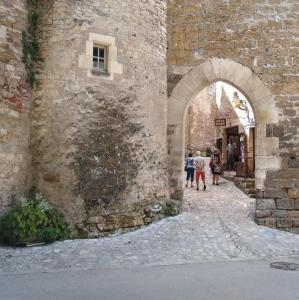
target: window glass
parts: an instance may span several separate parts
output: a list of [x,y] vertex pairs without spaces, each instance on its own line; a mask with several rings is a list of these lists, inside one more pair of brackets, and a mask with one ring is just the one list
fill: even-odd
[[93,68],[98,68],[98,60],[95,56],[93,59]]
[[104,54],[105,50],[102,48],[99,49],[100,54],[99,52],[99,57],[104,58]]
[[95,47],[93,49],[93,56],[98,56],[98,52],[99,48]]
[[98,46],[94,46],[93,49],[93,69],[96,69],[102,71],[106,71],[106,63],[107,65],[106,58],[106,48],[104,47]]

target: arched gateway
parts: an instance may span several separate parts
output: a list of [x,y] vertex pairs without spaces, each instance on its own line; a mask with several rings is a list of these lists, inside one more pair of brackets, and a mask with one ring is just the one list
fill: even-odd
[[191,100],[203,89],[213,83],[220,80],[228,83],[234,86],[242,92],[250,102],[254,112],[256,121],[255,154],[255,161],[256,167],[255,174],[257,190],[263,190],[267,170],[275,170],[280,169],[280,159],[278,154],[279,146],[279,139],[276,137],[266,137],[266,128],[268,124],[276,124],[278,121],[278,115],[276,107],[274,103],[273,96],[265,84],[248,68],[240,64],[226,59],[214,58],[206,61],[188,72],[179,82],[174,89],[168,101],[168,130],[167,134],[168,140],[169,170],[172,198],[180,200],[183,198],[183,187],[182,176],[183,168],[185,123],[186,109]]

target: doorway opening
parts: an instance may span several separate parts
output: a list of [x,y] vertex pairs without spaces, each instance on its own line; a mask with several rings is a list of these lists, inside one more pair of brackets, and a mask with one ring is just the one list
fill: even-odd
[[[234,87],[249,100],[253,110],[255,119],[255,130],[251,129],[252,141],[254,152],[251,162],[251,166],[254,166],[255,182],[255,188],[259,191],[263,191],[268,170],[277,170],[281,168],[281,159],[277,154],[279,150],[279,138],[267,136],[267,126],[278,123],[278,114],[271,91],[264,84],[250,69],[240,64],[227,59],[217,58],[212,58],[194,68],[185,75],[174,88],[168,100],[168,125],[167,129],[168,147],[168,162],[170,194],[173,199],[183,200],[184,193],[183,188],[184,184],[183,179],[185,147],[185,127],[188,108],[191,100],[207,87],[219,81],[225,82]],[[227,144],[227,137],[221,136],[215,136],[214,144]],[[234,127],[233,122],[231,126],[221,125],[225,128]],[[218,126],[224,120],[218,119]],[[236,105],[242,105],[241,102],[236,101]],[[242,140],[240,135],[240,145]],[[241,95],[238,95],[241,101]]]
[[[194,154],[200,150],[202,157],[210,157],[212,152],[218,148],[221,157],[222,171],[223,176],[227,179],[233,180],[238,183],[240,182],[244,185],[247,178],[251,178],[249,181],[254,183],[255,165],[255,153],[254,144],[255,120],[253,110],[249,102],[242,92],[231,85],[222,81],[218,81],[205,88],[191,100],[188,106],[185,123],[185,158],[190,152]],[[253,188],[252,183],[250,191],[252,193]]]

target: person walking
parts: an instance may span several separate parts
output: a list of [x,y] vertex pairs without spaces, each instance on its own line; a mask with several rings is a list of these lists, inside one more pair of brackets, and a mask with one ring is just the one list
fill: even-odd
[[234,169],[234,161],[235,151],[235,147],[232,141],[232,139],[230,139],[227,147],[228,155],[228,169],[229,171],[233,171]]
[[188,187],[188,184],[190,178],[191,186],[192,188],[193,186],[194,179],[195,165],[195,160],[192,153],[189,153],[188,157],[186,159],[185,164],[185,168],[187,172],[186,183],[186,187]]
[[205,165],[206,165],[205,161],[203,157],[201,157],[201,151],[197,151],[196,154],[195,161],[196,177],[195,175],[196,182],[196,186],[197,186],[196,190],[199,190],[199,181],[200,177],[201,177],[203,184],[203,191],[207,190],[206,189],[205,176]]
[[209,165],[211,169],[213,177],[213,185],[219,185],[219,176],[221,173],[221,163],[219,151],[218,149],[215,149],[211,156]]

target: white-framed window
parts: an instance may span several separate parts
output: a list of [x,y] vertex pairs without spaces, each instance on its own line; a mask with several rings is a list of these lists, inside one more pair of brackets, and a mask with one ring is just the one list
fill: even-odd
[[95,71],[104,72],[102,73],[107,73],[107,68],[108,48],[105,46],[98,45],[94,45],[93,48],[92,68]]
[[86,69],[88,77],[107,80],[113,80],[115,74],[123,74],[123,65],[118,62],[117,57],[117,49],[116,44],[115,37],[111,36],[106,36],[95,33],[89,33],[89,37],[85,44],[85,53],[79,55],[79,68]]

